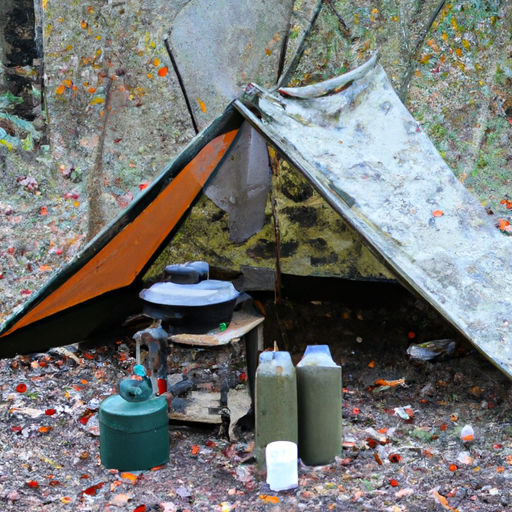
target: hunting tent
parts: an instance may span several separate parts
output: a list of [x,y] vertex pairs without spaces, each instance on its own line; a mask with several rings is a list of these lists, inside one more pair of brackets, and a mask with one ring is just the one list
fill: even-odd
[[240,128],[246,120],[286,159],[297,169],[406,287],[424,299],[507,375],[512,377],[510,309],[512,292],[509,276],[512,269],[511,240],[497,229],[492,219],[476,200],[457,180],[429,139],[398,98],[381,66],[373,58],[360,68],[325,83],[302,89],[282,89],[279,95],[250,84],[243,97],[231,103],[223,114],[198,136],[125,211],[122,215],[93,240],[75,260],[51,281],[6,323],[0,335],[0,355],[6,356],[79,341],[110,326],[139,309],[137,296],[144,273],[175,233],[188,212],[222,164],[229,159],[240,138]]

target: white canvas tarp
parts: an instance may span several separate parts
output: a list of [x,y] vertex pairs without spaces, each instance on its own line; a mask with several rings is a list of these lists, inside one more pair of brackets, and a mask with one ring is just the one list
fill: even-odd
[[[512,240],[496,227],[496,221],[458,181],[430,140],[399,99],[381,65],[366,66],[341,92],[327,93],[321,85],[315,88],[324,96],[309,98],[297,98],[269,93],[256,86],[249,86],[245,97],[234,104],[243,114],[315,187],[331,205],[360,235],[377,256],[384,260],[402,282],[432,305],[482,352],[512,378]],[[301,95],[298,89],[290,93]],[[339,87],[342,83],[325,86]]]

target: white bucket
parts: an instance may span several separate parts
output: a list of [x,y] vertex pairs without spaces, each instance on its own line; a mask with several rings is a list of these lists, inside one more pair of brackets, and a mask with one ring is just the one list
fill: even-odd
[[276,441],[268,444],[265,449],[267,476],[266,482],[273,491],[280,491],[294,488],[298,486],[298,455],[297,444],[289,441]]

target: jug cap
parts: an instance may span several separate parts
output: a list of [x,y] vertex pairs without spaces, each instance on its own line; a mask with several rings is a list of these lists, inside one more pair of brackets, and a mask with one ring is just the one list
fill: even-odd
[[301,360],[297,365],[297,367],[310,366],[336,367],[340,367],[333,361],[330,350],[328,345],[308,345],[304,354]]

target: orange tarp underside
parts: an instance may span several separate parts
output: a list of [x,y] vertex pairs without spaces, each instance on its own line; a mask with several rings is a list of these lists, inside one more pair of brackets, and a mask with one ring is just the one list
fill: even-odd
[[1,336],[7,335],[20,328],[110,291],[130,285],[150,258],[162,244],[169,233],[187,210],[204,185],[235,137],[238,130],[234,130],[212,140],[173,180],[143,212],[112,239],[90,260],[69,279],[27,313],[8,331]]

